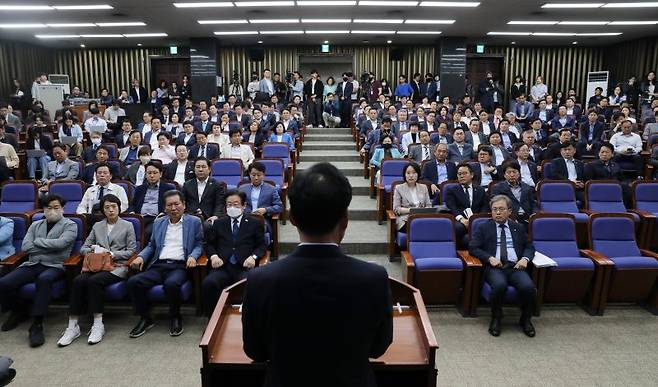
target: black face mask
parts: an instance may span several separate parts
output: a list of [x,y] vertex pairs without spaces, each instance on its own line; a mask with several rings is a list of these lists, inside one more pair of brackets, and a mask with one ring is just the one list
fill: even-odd
[[348,79],[348,77],[343,77],[343,81],[347,81]]
[[386,143],[387,144],[382,144],[382,148],[386,150],[388,150],[392,148],[392,144]]

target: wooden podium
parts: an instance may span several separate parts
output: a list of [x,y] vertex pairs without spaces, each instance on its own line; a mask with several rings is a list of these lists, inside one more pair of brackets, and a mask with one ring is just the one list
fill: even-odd
[[[393,300],[393,342],[384,355],[377,359],[370,359],[379,386],[432,387],[436,386],[437,369],[435,363],[435,353],[438,346],[420,292],[415,288],[389,277]],[[202,352],[202,363],[201,374],[203,386],[240,387],[262,387],[267,364],[253,362],[243,351],[241,308],[245,279],[223,291],[204,333],[200,345]]]

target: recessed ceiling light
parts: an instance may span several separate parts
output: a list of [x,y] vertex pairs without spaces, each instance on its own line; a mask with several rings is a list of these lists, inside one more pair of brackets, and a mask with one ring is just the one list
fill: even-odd
[[63,39],[78,38],[81,36],[77,35],[52,35],[48,34],[46,35],[35,35],[36,38],[43,39]]
[[581,25],[585,26],[590,25],[605,25],[609,23],[608,21],[563,21],[558,23],[561,25]]
[[577,41],[573,41],[572,44],[573,45],[575,45],[579,43]]
[[138,47],[142,47],[144,45],[142,43],[138,43],[137,45]]
[[395,1],[397,0],[389,1],[371,1],[359,1],[359,6],[378,6],[382,7],[393,6],[412,7],[418,5],[418,1]]
[[45,5],[0,5],[0,11],[34,11],[53,10],[53,8],[49,6]]
[[105,22],[101,23],[95,23],[100,27],[115,27],[134,26],[146,26],[146,23],[142,22]]
[[284,24],[299,23],[299,19],[251,19],[250,18],[249,23],[254,24]]
[[215,34],[214,35],[222,36],[220,35],[254,35],[259,33],[256,31],[217,31],[213,33]]
[[351,33],[358,34],[392,34],[395,32],[393,31],[373,30],[352,30]]
[[58,5],[52,6],[54,9],[59,10],[102,10],[113,9],[114,7],[110,5],[106,4],[102,4],[98,5]]
[[409,35],[413,34],[422,35],[437,35],[441,34],[441,31],[397,31],[397,33],[398,35],[403,34]]
[[247,24],[248,22],[249,21],[243,19],[239,19],[237,20],[197,20],[198,24],[206,25],[215,24]]
[[531,32],[488,32],[487,35],[494,36],[528,36],[532,34]]
[[562,32],[536,32],[531,34],[534,36],[574,36],[577,34],[573,33],[567,32],[568,33]]
[[429,20],[415,19],[406,19],[404,24],[454,24],[456,20],[435,20],[427,19]]
[[259,44],[263,44],[263,41],[262,40],[258,40],[257,43]]
[[306,34],[348,34],[351,32],[348,30],[305,30]]
[[658,7],[658,2],[631,2],[627,3],[608,3],[604,5],[603,4],[603,8],[643,8]]
[[123,34],[123,36],[127,38],[146,37],[165,37],[169,35],[166,33],[136,33],[134,34]]
[[327,44],[330,42],[327,40],[326,40],[322,43]]
[[511,25],[553,25],[558,24],[558,21],[510,21],[506,24]]
[[172,3],[177,8],[204,8],[225,7],[233,7],[233,2],[203,2],[191,3],[185,2],[183,3]]
[[288,6],[293,6],[295,5],[294,1],[241,1],[233,3],[238,7],[265,7]]
[[0,24],[0,28],[5,29],[14,29],[33,28],[44,28],[47,26],[46,25],[39,23],[10,23],[6,24]]
[[304,34],[304,30],[263,30],[259,31],[260,34],[269,35],[276,35],[287,34],[285,35],[294,34]]
[[356,5],[356,1],[342,0],[317,1],[301,0],[303,1],[297,1],[297,5],[302,6],[352,6]]
[[579,36],[618,36],[623,34],[620,32],[607,32],[605,33],[577,33],[574,35]]
[[510,44],[512,45],[516,45],[516,41],[511,41]]
[[80,44],[81,49],[82,48],[85,48],[86,47],[85,44]]
[[443,1],[422,1],[420,4],[421,7],[425,6],[430,7],[452,7],[461,8],[478,7],[480,4],[480,2],[465,2]]
[[353,23],[375,24],[401,24],[405,21],[402,19],[355,19],[354,18]]
[[50,24],[47,24],[48,27],[57,28],[63,28],[84,27],[95,27],[97,26],[93,23],[54,23]]
[[387,40],[387,44],[391,44],[392,42],[392,40]]
[[302,24],[303,23],[350,23],[352,19],[301,19]]
[[120,34],[81,34],[80,36],[84,38],[123,38],[124,36]]
[[541,6],[544,8],[563,9],[578,8],[599,8],[605,4],[603,3],[547,3]]
[[649,25],[658,24],[658,21],[614,21],[610,23],[608,24],[610,25]]

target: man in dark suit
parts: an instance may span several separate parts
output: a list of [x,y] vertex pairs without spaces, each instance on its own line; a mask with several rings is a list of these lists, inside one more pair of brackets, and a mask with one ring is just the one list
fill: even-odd
[[559,133],[558,141],[551,143],[545,150],[543,156],[543,160],[552,160],[561,157],[561,146],[566,143],[572,143],[572,132],[568,129],[562,129]]
[[257,260],[267,252],[267,245],[264,239],[264,226],[261,220],[245,212],[245,208],[248,200],[246,193],[235,190],[229,190],[226,195],[226,206],[228,216],[219,219],[213,223],[206,246],[207,252],[210,257],[211,269],[202,283],[202,290],[204,306],[204,312],[207,317],[211,316],[223,289],[246,277],[248,272],[256,266]]
[[189,153],[189,157],[192,161],[200,157],[204,157],[210,160],[214,160],[219,158],[220,154],[218,146],[208,146],[207,134],[203,132],[197,132],[195,136],[196,136],[196,144],[190,148]]
[[272,230],[272,216],[283,213],[283,204],[280,197],[278,189],[273,185],[264,182],[266,169],[265,165],[260,162],[256,161],[249,165],[247,172],[250,180],[250,184],[243,184],[239,187],[239,191],[244,192],[247,196],[247,201],[245,205],[245,211],[249,213],[254,213],[263,216],[265,219],[268,232]]
[[448,146],[445,144],[437,144],[434,150],[434,155],[435,159],[429,161],[423,164],[421,175],[421,180],[426,180],[431,182],[431,193],[435,203],[440,195],[439,186],[444,180],[457,180],[457,168],[454,163],[447,161],[448,151]]
[[512,213],[523,226],[527,228],[529,217],[538,210],[536,195],[534,188],[525,183],[521,179],[521,168],[518,162],[514,160],[509,160],[502,164],[501,169],[503,171],[505,180],[495,184],[491,192],[491,196],[504,195],[508,197],[512,204]]
[[517,291],[521,300],[521,311],[520,326],[525,334],[529,337],[535,337],[535,330],[531,318],[535,306],[536,288],[526,270],[528,264],[534,257],[535,251],[522,226],[509,219],[512,212],[512,204],[509,198],[503,195],[498,195],[491,198],[492,219],[479,226],[475,231],[472,239],[469,244],[469,253],[480,260],[485,267],[484,276],[485,280],[491,287],[491,302],[492,317],[488,332],[495,337],[499,336],[501,331],[502,306],[508,285],[513,286]]
[[130,145],[130,135],[132,131],[132,124],[128,119],[124,119],[121,124],[121,128],[122,132],[115,136],[115,142],[118,149],[124,148]]
[[580,160],[574,159],[575,149],[572,142],[565,142],[560,145],[560,151],[562,157],[553,159],[551,163],[551,179],[556,180],[568,180],[573,182],[576,188],[575,192],[579,207],[584,206],[584,190],[585,180],[584,165]]
[[176,189],[175,185],[170,183],[161,182],[162,172],[162,164],[151,161],[145,165],[145,175],[144,184],[136,186],[134,193],[133,199],[130,203],[128,211],[134,213],[142,215],[144,222],[145,230],[144,228],[145,240],[149,240],[152,232],[153,222],[157,216],[164,213],[164,194],[168,191]]
[[199,157],[194,162],[195,178],[187,180],[183,186],[182,192],[185,200],[186,207],[185,211],[189,214],[201,215],[204,221],[204,230],[209,230],[213,222],[225,214],[225,200],[226,184],[223,182],[219,182],[209,176],[211,169],[211,163],[207,158]]
[[[528,148],[528,159],[538,165],[542,163],[543,157],[543,152],[541,147],[536,144],[535,134],[533,130],[530,129],[523,132],[521,137],[522,141]],[[514,145],[513,148],[514,151]]]
[[148,102],[148,95],[146,89],[140,85],[140,81],[136,79],[133,79],[132,86],[130,90],[130,96],[135,104],[144,104]]
[[527,144],[523,143],[515,143],[513,149],[513,150],[520,167],[520,177],[521,181],[530,186],[535,187],[539,181],[540,177],[538,169],[537,164],[530,160],[529,150],[530,148]]
[[573,130],[575,128],[576,122],[574,118],[567,115],[567,110],[566,106],[560,106],[558,109],[558,115],[553,118],[550,123],[551,131],[553,133],[557,132],[561,129],[566,128]]
[[499,175],[498,170],[492,161],[493,157],[493,150],[491,146],[486,145],[481,147],[477,154],[478,163],[474,167],[474,183],[488,189],[489,183],[497,181],[501,179]]
[[308,121],[310,125],[322,127],[322,105],[323,89],[324,87],[322,81],[318,78],[318,74],[317,70],[311,70],[311,77],[304,86],[304,94],[309,114]]
[[109,152],[106,146],[102,145],[96,150],[96,158],[97,162],[86,165],[84,169],[82,178],[84,182],[90,185],[95,185],[95,174],[97,166],[101,164],[107,164],[110,169],[112,176],[116,176],[118,177],[123,176],[123,171],[118,167],[116,163],[112,163],[108,164],[109,156]]
[[474,172],[472,167],[468,164],[462,164],[458,166],[457,174],[457,178],[459,185],[448,188],[446,195],[446,206],[456,218],[455,229],[457,240],[464,247],[468,245],[468,227],[470,215],[486,212],[488,212],[487,196],[484,188],[474,184]]
[[605,128],[603,123],[598,120],[598,115],[595,110],[591,109],[588,114],[588,121],[580,125],[578,135],[577,152],[580,158],[584,155],[596,155],[598,152],[598,148],[602,142]]
[[[291,222],[297,227],[301,243],[287,258],[255,269],[248,274],[242,310],[244,352],[255,361],[267,363],[265,386],[304,386],[322,374],[322,386],[372,386],[376,384],[368,359],[383,356],[392,341],[392,300],[385,268],[343,255],[339,245],[345,234],[348,223],[348,207],[352,197],[350,183],[334,166],[322,162],[296,175],[289,192]],[[350,313],[335,313],[338,308]]]
[[623,181],[623,174],[621,168],[618,163],[612,160],[614,153],[614,146],[608,142],[603,142],[599,148],[598,159],[585,164],[584,169],[584,175],[587,180],[614,180],[619,181],[622,188],[622,193],[624,202],[627,208],[632,208],[632,191],[628,183]]
[[188,152],[186,146],[182,144],[179,144],[175,146],[176,152],[176,160],[174,160],[170,163],[164,166],[163,178],[170,181],[175,181],[182,187],[187,180],[195,177],[194,172],[194,161],[188,160]]
[[88,163],[96,161],[96,151],[100,148],[102,141],[102,137],[101,133],[97,132],[92,132],[90,135],[91,145],[90,145],[83,149],[82,153],[82,157],[85,162]]
[[352,99],[351,97],[354,92],[354,85],[353,81],[350,77],[351,73],[343,73],[343,82],[340,82],[337,87],[337,95],[339,96],[340,106],[340,112],[341,124],[346,127],[349,127],[351,122],[352,108]]
[[453,134],[454,142],[448,145],[448,160],[456,164],[469,160],[473,158],[473,146],[470,144],[465,142],[465,135],[463,129],[459,128]]

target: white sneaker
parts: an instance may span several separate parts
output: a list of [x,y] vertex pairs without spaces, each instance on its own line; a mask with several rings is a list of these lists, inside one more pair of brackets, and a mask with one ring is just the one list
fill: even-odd
[[323,125],[318,125],[318,128],[323,128]]
[[98,343],[102,340],[105,333],[104,324],[101,323],[101,324],[96,325],[95,323],[92,327],[88,337],[88,344],[93,345]]
[[75,327],[73,328],[67,328],[60,339],[57,343],[59,347],[64,347],[70,345],[73,341],[79,337],[81,333],[80,330],[79,325],[75,325]]

